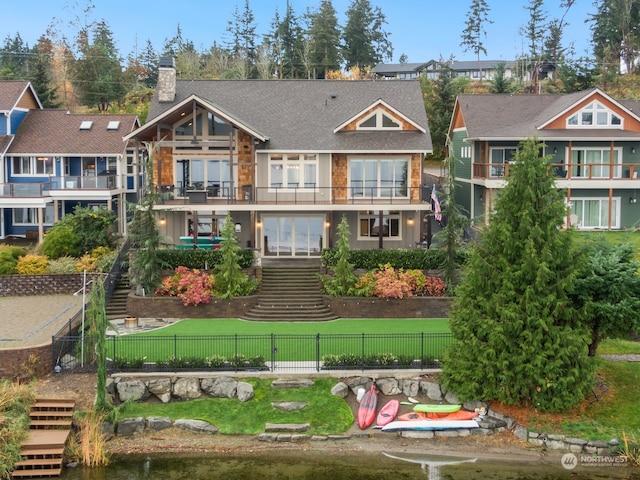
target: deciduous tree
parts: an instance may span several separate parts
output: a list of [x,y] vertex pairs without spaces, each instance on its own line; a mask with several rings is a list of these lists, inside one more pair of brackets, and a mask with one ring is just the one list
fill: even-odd
[[530,138],[522,143],[509,170],[507,184],[495,201],[495,212],[487,229],[471,255],[450,313],[450,327],[456,341],[447,354],[443,368],[443,380],[446,388],[456,393],[461,400],[497,400],[505,403],[531,405],[541,410],[559,411],[569,408],[582,400],[592,384],[593,365],[585,355],[583,337],[585,333],[569,295],[581,260],[570,233],[561,229],[566,211],[563,192],[557,189],[554,178],[549,174],[550,158],[541,156],[542,145]]

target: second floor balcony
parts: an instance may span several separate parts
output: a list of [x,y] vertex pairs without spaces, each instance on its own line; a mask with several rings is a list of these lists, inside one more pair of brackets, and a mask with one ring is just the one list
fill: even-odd
[[[562,163],[560,164],[552,164],[550,170],[553,175],[560,180],[627,180],[640,178],[640,164],[602,163]],[[473,179],[499,180],[508,177],[511,164],[507,163],[473,163]]]
[[124,176],[118,175],[103,175],[99,176],[75,176],[49,177],[45,180],[41,181],[23,182],[13,182],[0,184],[0,197],[13,198],[35,198],[51,196],[52,192],[75,191],[80,190],[109,191],[121,189],[124,184]]

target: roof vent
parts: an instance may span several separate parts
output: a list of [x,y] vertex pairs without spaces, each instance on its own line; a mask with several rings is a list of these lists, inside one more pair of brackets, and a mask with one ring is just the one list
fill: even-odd
[[335,99],[337,98],[337,94],[335,93],[331,93],[330,96],[331,99]]

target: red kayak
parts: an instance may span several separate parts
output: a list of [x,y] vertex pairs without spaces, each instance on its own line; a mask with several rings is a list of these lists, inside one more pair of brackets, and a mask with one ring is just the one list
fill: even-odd
[[377,398],[377,392],[375,387],[373,384],[368,392],[366,392],[360,402],[357,414],[357,418],[360,429],[366,429],[372,424],[376,416]]
[[386,425],[392,421],[396,416],[398,412],[399,406],[399,401],[394,399],[395,400],[391,400],[382,407],[378,414],[376,422],[378,426],[382,426]]

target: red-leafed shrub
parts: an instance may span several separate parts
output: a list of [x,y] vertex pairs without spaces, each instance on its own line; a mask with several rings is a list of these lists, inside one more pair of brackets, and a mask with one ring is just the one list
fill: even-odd
[[374,296],[380,298],[402,298],[414,296],[444,296],[446,289],[444,281],[437,277],[426,277],[422,271],[414,269],[410,270],[394,269],[389,263],[377,269],[366,273],[360,276],[356,284],[356,288],[359,294],[365,296]]
[[160,287],[156,288],[155,296],[175,296],[181,299],[185,306],[202,304],[208,304],[212,296],[215,282],[214,276],[196,269],[192,270],[186,267],[176,267],[174,275],[164,278]]

